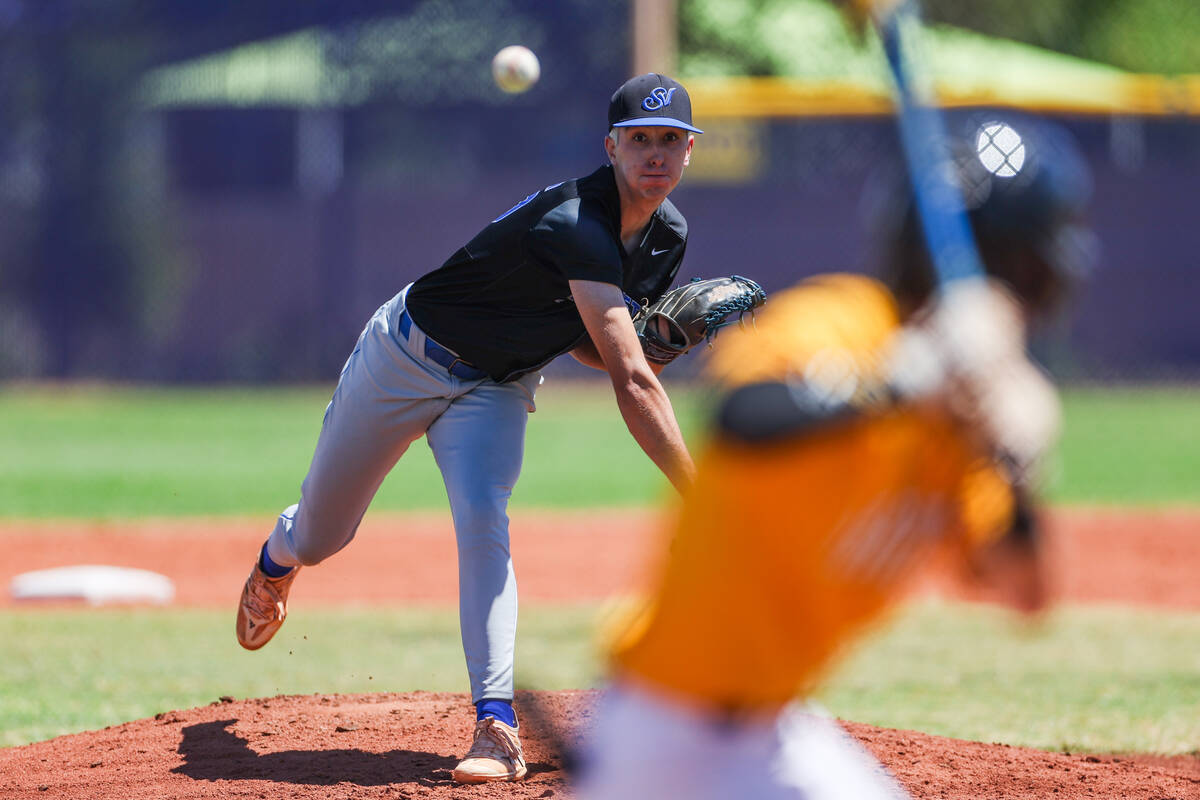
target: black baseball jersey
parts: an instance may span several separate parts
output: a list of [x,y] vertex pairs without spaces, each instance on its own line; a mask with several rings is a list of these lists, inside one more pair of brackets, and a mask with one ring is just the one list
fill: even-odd
[[612,167],[606,166],[587,176],[549,186],[530,195],[491,223],[437,269],[416,280],[405,300],[411,317],[426,334],[499,382],[507,381],[541,367],[582,343],[588,335],[570,294],[569,280],[588,280],[614,284],[637,303],[656,300],[672,285],[686,248],[687,228],[685,219],[668,199],[663,201],[634,253],[626,253],[620,241],[620,205]]

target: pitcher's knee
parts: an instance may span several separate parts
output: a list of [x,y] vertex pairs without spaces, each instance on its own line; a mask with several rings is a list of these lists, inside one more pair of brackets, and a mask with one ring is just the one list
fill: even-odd
[[296,548],[296,558],[302,566],[315,566],[327,558],[331,554],[326,548],[309,545],[298,545]]
[[352,532],[349,537],[340,538],[335,542],[317,539],[296,540],[294,550],[296,558],[302,566],[315,566],[341,550],[353,536]]

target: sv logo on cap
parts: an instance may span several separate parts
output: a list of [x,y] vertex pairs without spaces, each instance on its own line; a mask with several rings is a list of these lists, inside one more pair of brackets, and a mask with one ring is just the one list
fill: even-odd
[[647,111],[656,111],[670,105],[672,101],[672,96],[676,90],[676,88],[667,89],[663,87],[657,87],[642,101],[641,107]]

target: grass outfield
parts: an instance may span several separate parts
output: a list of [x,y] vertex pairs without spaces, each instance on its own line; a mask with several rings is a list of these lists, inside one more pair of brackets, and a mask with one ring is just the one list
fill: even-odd
[[[987,607],[925,604],[909,609],[850,658],[818,699],[837,717],[967,739],[1077,752],[1191,752],[1200,738],[1200,617],[1147,611],[1061,608],[1036,632],[1015,625],[1011,616]],[[0,615],[0,639],[6,643],[0,682],[0,746],[11,746],[212,702],[221,696],[253,697],[320,692],[366,692],[416,689],[462,691],[466,680],[454,611],[407,609],[384,611],[306,611],[295,613],[268,648],[251,654],[236,647],[228,614],[208,611],[107,610],[84,613],[33,611]],[[590,642],[595,608],[525,608],[517,648],[519,674],[524,684],[541,690],[595,686],[598,673]]]
[[[107,518],[239,514],[272,514],[294,501],[311,457],[329,389],[146,389],[65,387],[8,388],[0,393],[0,518],[45,517]],[[1147,389],[1081,388],[1065,392],[1065,432],[1049,499],[1058,503],[1153,506],[1200,503],[1200,407],[1192,387]],[[539,411],[530,418],[525,466],[513,500],[513,507],[571,508],[651,505],[668,490],[665,482],[626,431],[606,384],[548,383],[539,394]],[[394,510],[446,508],[445,494],[428,448],[419,440],[386,481],[373,508]],[[701,389],[671,387],[675,408],[690,442],[700,439],[706,396]]]

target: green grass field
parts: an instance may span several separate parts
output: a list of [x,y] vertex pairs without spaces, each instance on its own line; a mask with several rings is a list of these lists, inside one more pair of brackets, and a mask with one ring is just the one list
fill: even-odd
[[[47,517],[115,518],[149,516],[272,514],[295,500],[311,455],[329,393],[329,388],[227,390],[54,388],[0,390],[0,518]],[[1130,389],[1069,389],[1065,394],[1065,430],[1048,498],[1060,503],[1151,506],[1200,503],[1200,405],[1192,388]],[[525,466],[513,500],[514,508],[645,506],[659,501],[668,487],[625,429],[606,385],[550,382],[540,391],[539,411],[530,418]],[[428,448],[418,440],[385,483],[373,508],[394,510],[445,508],[445,494]],[[674,407],[691,442],[702,438],[706,394],[700,389],[672,387]]]
[[[1200,739],[1200,616],[1113,608],[1061,609],[1037,632],[1020,629],[994,609],[929,604],[912,609],[845,662],[820,699],[841,718],[971,739],[1077,751],[1190,752]],[[453,611],[413,609],[322,611],[295,615],[271,647],[254,655],[236,648],[225,612],[170,610],[8,611],[0,616],[0,745],[14,745],[214,701],[219,695],[267,696],[279,693],[462,690],[466,680]],[[317,434],[329,389],[209,390],[46,387],[0,390],[0,518],[107,518],[272,513],[294,500]],[[1191,389],[1079,389],[1065,392],[1066,427],[1049,496],[1053,502],[1119,506],[1195,505],[1200,502],[1200,409]],[[567,384],[545,386],[530,422],[526,467],[513,504],[518,507],[642,507],[656,502],[668,489],[625,431],[606,386]],[[534,689],[594,686],[599,672],[590,642],[596,608],[524,608],[517,657],[523,680]],[[445,508],[444,492],[426,447],[419,441],[384,485],[375,509]],[[672,386],[676,408],[690,442],[702,437],[706,396],[701,390]]]
[[[928,604],[911,608],[850,656],[818,700],[841,718],[974,740],[1089,752],[1191,752],[1200,736],[1200,616],[1114,609],[1068,608],[1058,610],[1038,629],[1024,629],[1008,614],[986,607]],[[14,745],[209,703],[221,696],[254,697],[320,692],[463,691],[466,680],[454,610],[412,609],[295,612],[272,644],[257,653],[242,652],[233,639],[229,614],[217,611],[106,610],[86,612],[27,612],[0,614],[0,639],[6,643],[0,673],[0,745]],[[519,674],[529,688],[557,689],[595,686],[599,673],[590,635],[598,612],[593,607],[524,608],[517,649]]]

